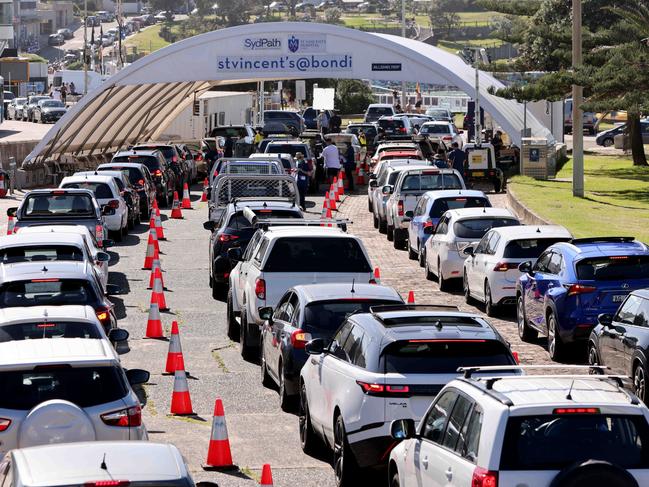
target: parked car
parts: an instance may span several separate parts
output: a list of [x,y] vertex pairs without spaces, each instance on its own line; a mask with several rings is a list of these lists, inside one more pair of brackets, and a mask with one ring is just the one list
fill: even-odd
[[86,19],[86,26],[89,27],[99,27],[101,22],[100,21],[98,17],[94,16],[87,16]]
[[66,28],[61,28],[63,29],[58,29],[56,33],[61,36],[66,40],[72,39],[74,36],[74,34],[70,29]]
[[288,290],[274,309],[270,307],[263,309],[260,314],[268,316],[261,329],[260,352],[263,385],[270,387],[278,386],[280,405],[283,410],[292,410],[297,403],[300,389],[299,378],[300,372],[308,357],[304,349],[307,342],[318,337],[328,343],[344,321],[350,314],[368,312],[372,306],[396,304],[404,304],[401,296],[391,287],[363,283],[342,285],[338,283],[298,285]]
[[569,242],[557,243],[545,250],[533,265],[531,260],[520,264],[519,269],[523,274],[518,281],[517,288],[519,332],[524,340],[530,340],[540,332],[548,335],[548,352],[554,361],[566,355],[568,345],[573,344],[585,347],[591,332],[597,323],[597,315],[604,313],[614,313],[632,290],[649,287],[649,247],[631,237],[593,237],[595,238],[574,239]]
[[59,46],[64,44],[65,42],[65,38],[60,34],[56,33],[48,36],[48,45],[51,46]]
[[[583,112],[583,129],[588,132],[589,135],[595,135],[597,123],[598,122],[596,113],[592,112]],[[564,105],[564,133],[568,134],[572,134],[572,99],[570,98],[565,100]]]
[[419,253],[420,266],[423,260],[426,278],[431,281],[436,277],[441,291],[447,291],[453,278],[459,278],[463,276],[464,263],[467,256],[462,250],[484,236],[487,231],[500,227],[515,226],[521,224],[512,212],[503,208],[465,208],[447,211],[440,219],[436,225],[431,236],[426,241]]
[[22,112],[24,121],[33,121],[33,114],[34,110],[39,102],[43,100],[53,100],[49,96],[39,95],[32,95],[28,97],[27,104],[23,108]]
[[[113,158],[113,162],[99,165],[96,170],[100,172],[117,170],[122,172],[126,175],[136,191],[138,192],[140,205],[140,219],[146,222],[149,218],[153,203],[156,197],[156,187],[148,167],[144,164],[133,162],[118,162],[121,158],[121,153],[117,153]],[[133,156],[126,155],[127,160],[136,160],[128,158]]]
[[393,105],[389,104],[378,104],[370,104],[367,109],[364,116],[364,122],[366,123],[377,122],[381,117],[386,116],[392,116],[397,115]]
[[390,434],[392,420],[406,418],[416,423],[423,417],[430,403],[446,383],[457,377],[457,368],[463,366],[498,365],[509,366],[517,364],[508,344],[490,324],[476,314],[459,312],[455,307],[391,305],[371,308],[369,313],[353,313],[344,322],[328,345],[321,339],[314,339],[304,348],[310,356],[300,373],[300,410],[299,415],[300,435],[303,451],[313,451],[323,443],[333,452],[333,463],[337,486],[358,486],[363,468],[384,466],[390,450],[394,444]]
[[23,120],[23,110],[27,103],[28,98],[24,97],[14,98],[8,105],[7,110],[7,119]]
[[[644,460],[644,442],[649,442],[648,411],[635,397],[624,390],[616,379],[603,376],[570,375],[547,377],[541,375],[503,376],[510,370],[486,367],[466,370],[466,378],[453,380],[439,393],[418,425],[410,418],[394,421],[391,430],[393,441],[399,442],[390,454],[388,472],[391,487],[418,485],[453,485],[459,487],[510,487],[524,485],[539,487],[599,485],[618,486],[645,485],[649,480],[649,470]],[[483,381],[485,373],[493,378]]]
[[465,144],[462,137],[462,131],[459,131],[452,122],[440,121],[431,121],[423,124],[420,128],[419,133],[422,135],[430,135],[441,138],[447,146],[451,146],[453,143],[457,143],[460,148]]
[[474,190],[443,190],[424,193],[413,210],[405,212],[404,222],[409,220],[407,242],[408,255],[411,260],[419,259],[421,265],[425,263],[425,257],[424,246],[429,237],[434,233],[438,223],[444,214],[450,210],[468,208],[482,208],[491,207],[491,203],[483,192]]
[[8,119],[8,110],[9,106],[13,101],[16,98],[13,92],[8,90],[4,90],[3,93],[3,112],[5,119]]
[[[623,134],[626,132],[627,128],[625,123],[621,123],[616,125],[612,128],[603,131],[598,134],[595,140],[598,145],[605,147],[610,147],[614,145],[614,139],[616,135]],[[649,130],[644,131],[649,134]]]
[[172,144],[152,143],[140,144],[133,147],[133,151],[150,150],[158,150],[164,157],[166,159],[167,165],[172,170],[175,175],[175,190],[178,192],[179,198],[182,197],[183,187],[184,183],[190,184],[190,175],[188,167],[184,165],[179,154],[176,146]]
[[150,150],[145,149],[139,150],[132,149],[132,150],[119,152],[112,157],[111,164],[118,163],[135,163],[145,165],[150,172],[155,188],[157,198],[161,205],[169,207],[173,199],[173,193],[177,187],[177,178],[176,174],[169,166],[166,159],[160,151],[156,149]]
[[281,123],[285,125],[294,132],[297,136],[305,130],[305,122],[301,115],[297,112],[282,110],[266,110],[264,113],[264,124],[272,122],[275,123]]
[[32,114],[33,121],[37,123],[47,123],[51,122],[54,123],[60,119],[68,111],[65,105],[62,101],[50,99],[46,99],[38,102],[38,103],[34,108]]

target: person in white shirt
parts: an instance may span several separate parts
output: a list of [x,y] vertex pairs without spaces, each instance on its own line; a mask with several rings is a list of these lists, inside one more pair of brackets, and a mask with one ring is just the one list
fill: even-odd
[[339,151],[337,147],[334,142],[330,139],[326,139],[327,146],[322,150],[322,156],[324,161],[324,165],[326,169],[326,172],[330,185],[333,180],[333,178],[339,174],[341,168],[341,164]]

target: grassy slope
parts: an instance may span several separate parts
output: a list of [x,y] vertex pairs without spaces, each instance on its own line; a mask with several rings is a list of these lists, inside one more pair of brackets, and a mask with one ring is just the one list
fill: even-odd
[[139,51],[143,51],[152,52],[165,47],[170,44],[159,36],[160,30],[164,24],[156,24],[145,29],[144,29],[124,42],[128,46],[136,46]]
[[[585,179],[586,197],[582,199],[572,197],[572,189],[571,182],[549,181],[539,181],[526,177],[516,176],[511,183],[511,187],[519,199],[538,214],[558,224],[566,225],[576,237],[623,235],[633,235],[645,242],[649,242],[649,167],[634,167],[628,158],[620,157],[586,156],[585,161]],[[557,176],[557,178],[570,178],[572,174],[572,164],[568,163]]]

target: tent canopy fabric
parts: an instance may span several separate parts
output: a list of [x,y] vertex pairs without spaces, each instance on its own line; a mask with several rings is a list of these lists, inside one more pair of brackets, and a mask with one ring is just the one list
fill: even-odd
[[[66,154],[79,155],[106,154],[135,143],[155,140],[183,109],[197,96],[213,87],[251,81],[313,78],[376,79],[391,81],[405,81],[456,86],[475,99],[475,70],[463,62],[459,57],[419,41],[383,34],[369,33],[327,24],[288,22],[243,25],[214,31],[177,42],[138,60],[107,80],[98,88],[88,93],[57,122],[24,161],[23,168],[49,160],[55,160]],[[523,104],[490,95],[487,90],[490,86],[501,87],[501,83],[487,73],[479,72],[480,104],[510,136],[513,142],[520,145],[524,122]],[[528,111],[527,126],[532,136],[553,139],[550,132]]]

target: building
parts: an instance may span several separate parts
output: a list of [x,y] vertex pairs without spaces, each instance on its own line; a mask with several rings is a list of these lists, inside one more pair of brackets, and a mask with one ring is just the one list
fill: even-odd
[[59,29],[64,28],[73,22],[73,2],[69,0],[51,0],[42,2],[35,0],[13,0],[14,12],[14,22],[16,33],[16,44],[20,51],[30,53],[39,51],[43,41],[42,37],[54,33]]
[[[122,8],[122,14],[135,14],[140,15],[142,8],[142,1],[138,0],[124,0],[121,2]],[[116,1],[110,0],[103,0],[102,3],[103,10],[114,13],[116,13]]]
[[14,13],[13,0],[0,0],[0,45],[3,49],[7,47],[14,47],[14,29],[13,25],[14,19]]

